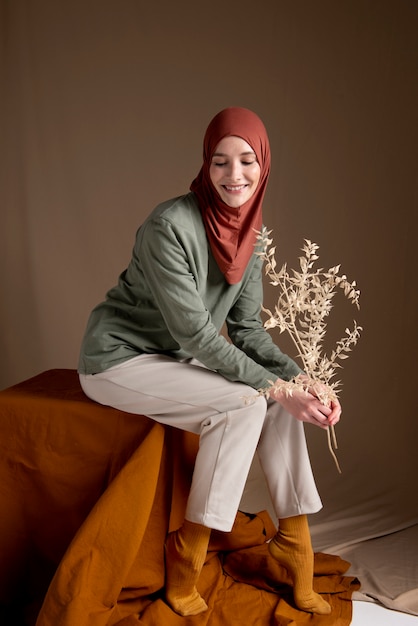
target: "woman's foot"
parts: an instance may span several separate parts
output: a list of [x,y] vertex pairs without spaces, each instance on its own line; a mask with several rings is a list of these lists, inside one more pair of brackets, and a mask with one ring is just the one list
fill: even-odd
[[206,557],[211,529],[185,520],[183,527],[169,535],[166,544],[166,598],[173,610],[183,616],[194,615],[204,612],[208,608],[206,603],[197,591],[196,586],[199,577]]
[[314,559],[308,523],[306,514],[279,520],[279,530],[269,544],[269,551],[276,560],[287,569],[293,581],[293,589],[295,604],[301,610],[318,614],[328,614],[332,611],[330,605],[318,594],[313,589],[313,573]]

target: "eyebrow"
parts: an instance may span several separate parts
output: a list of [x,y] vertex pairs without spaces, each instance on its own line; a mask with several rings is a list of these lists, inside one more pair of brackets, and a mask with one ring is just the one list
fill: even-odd
[[[215,152],[212,156],[215,157],[227,157],[228,155],[224,153]],[[248,151],[240,153],[240,156],[251,155],[255,155],[255,152],[253,151]]]

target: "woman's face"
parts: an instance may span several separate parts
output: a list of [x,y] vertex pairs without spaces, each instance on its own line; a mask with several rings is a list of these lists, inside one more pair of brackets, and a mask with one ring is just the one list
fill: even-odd
[[222,139],[217,146],[213,155],[209,171],[211,182],[224,203],[233,208],[238,208],[251,198],[256,190],[260,177],[260,167],[256,155],[250,145],[241,138],[236,136],[227,136]]

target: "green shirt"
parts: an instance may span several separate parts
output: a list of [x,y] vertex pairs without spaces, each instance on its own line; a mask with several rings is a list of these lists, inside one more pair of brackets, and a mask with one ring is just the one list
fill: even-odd
[[[233,381],[240,381],[257,389],[268,385],[268,381],[279,377],[287,380],[301,371],[297,364],[277,347],[263,326],[260,313],[263,296],[262,285],[262,262],[257,255],[253,255],[240,282],[233,285],[228,284],[213,258],[197,202],[193,192],[160,204],[150,215],[138,230],[130,264],[119,278],[118,284],[107,293],[106,299],[92,311],[82,345],[79,366],[79,373],[90,374],[97,373],[142,353],[160,353],[179,359],[194,357],[210,369]],[[230,342],[220,333],[225,321]]]

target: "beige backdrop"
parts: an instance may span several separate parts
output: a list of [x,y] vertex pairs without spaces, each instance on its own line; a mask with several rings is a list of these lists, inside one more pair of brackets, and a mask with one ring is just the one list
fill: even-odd
[[[332,328],[336,338],[355,315],[364,328],[363,337],[343,370],[343,420],[338,429],[342,477],[336,473],[322,432],[308,429],[313,462],[326,508],[316,522],[334,520],[349,529],[368,513],[367,531],[377,533],[418,518],[416,486],[417,469],[417,285],[416,281],[417,145],[417,32],[418,3],[413,0],[319,0],[315,1],[245,0],[216,3],[158,0],[1,0],[1,232],[0,387],[5,387],[50,368],[76,368],[80,341],[90,309],[101,299],[129,260],[135,230],[154,205],[169,197],[185,192],[200,166],[202,137],[208,121],[221,107],[239,105],[254,109],[265,121],[272,143],[273,167],[264,220],[273,231],[279,260],[295,264],[304,236],[318,242],[323,266],[341,263],[348,276],[356,279],[363,293],[360,314],[337,303]],[[266,302],[272,304],[275,294],[267,291]]]

